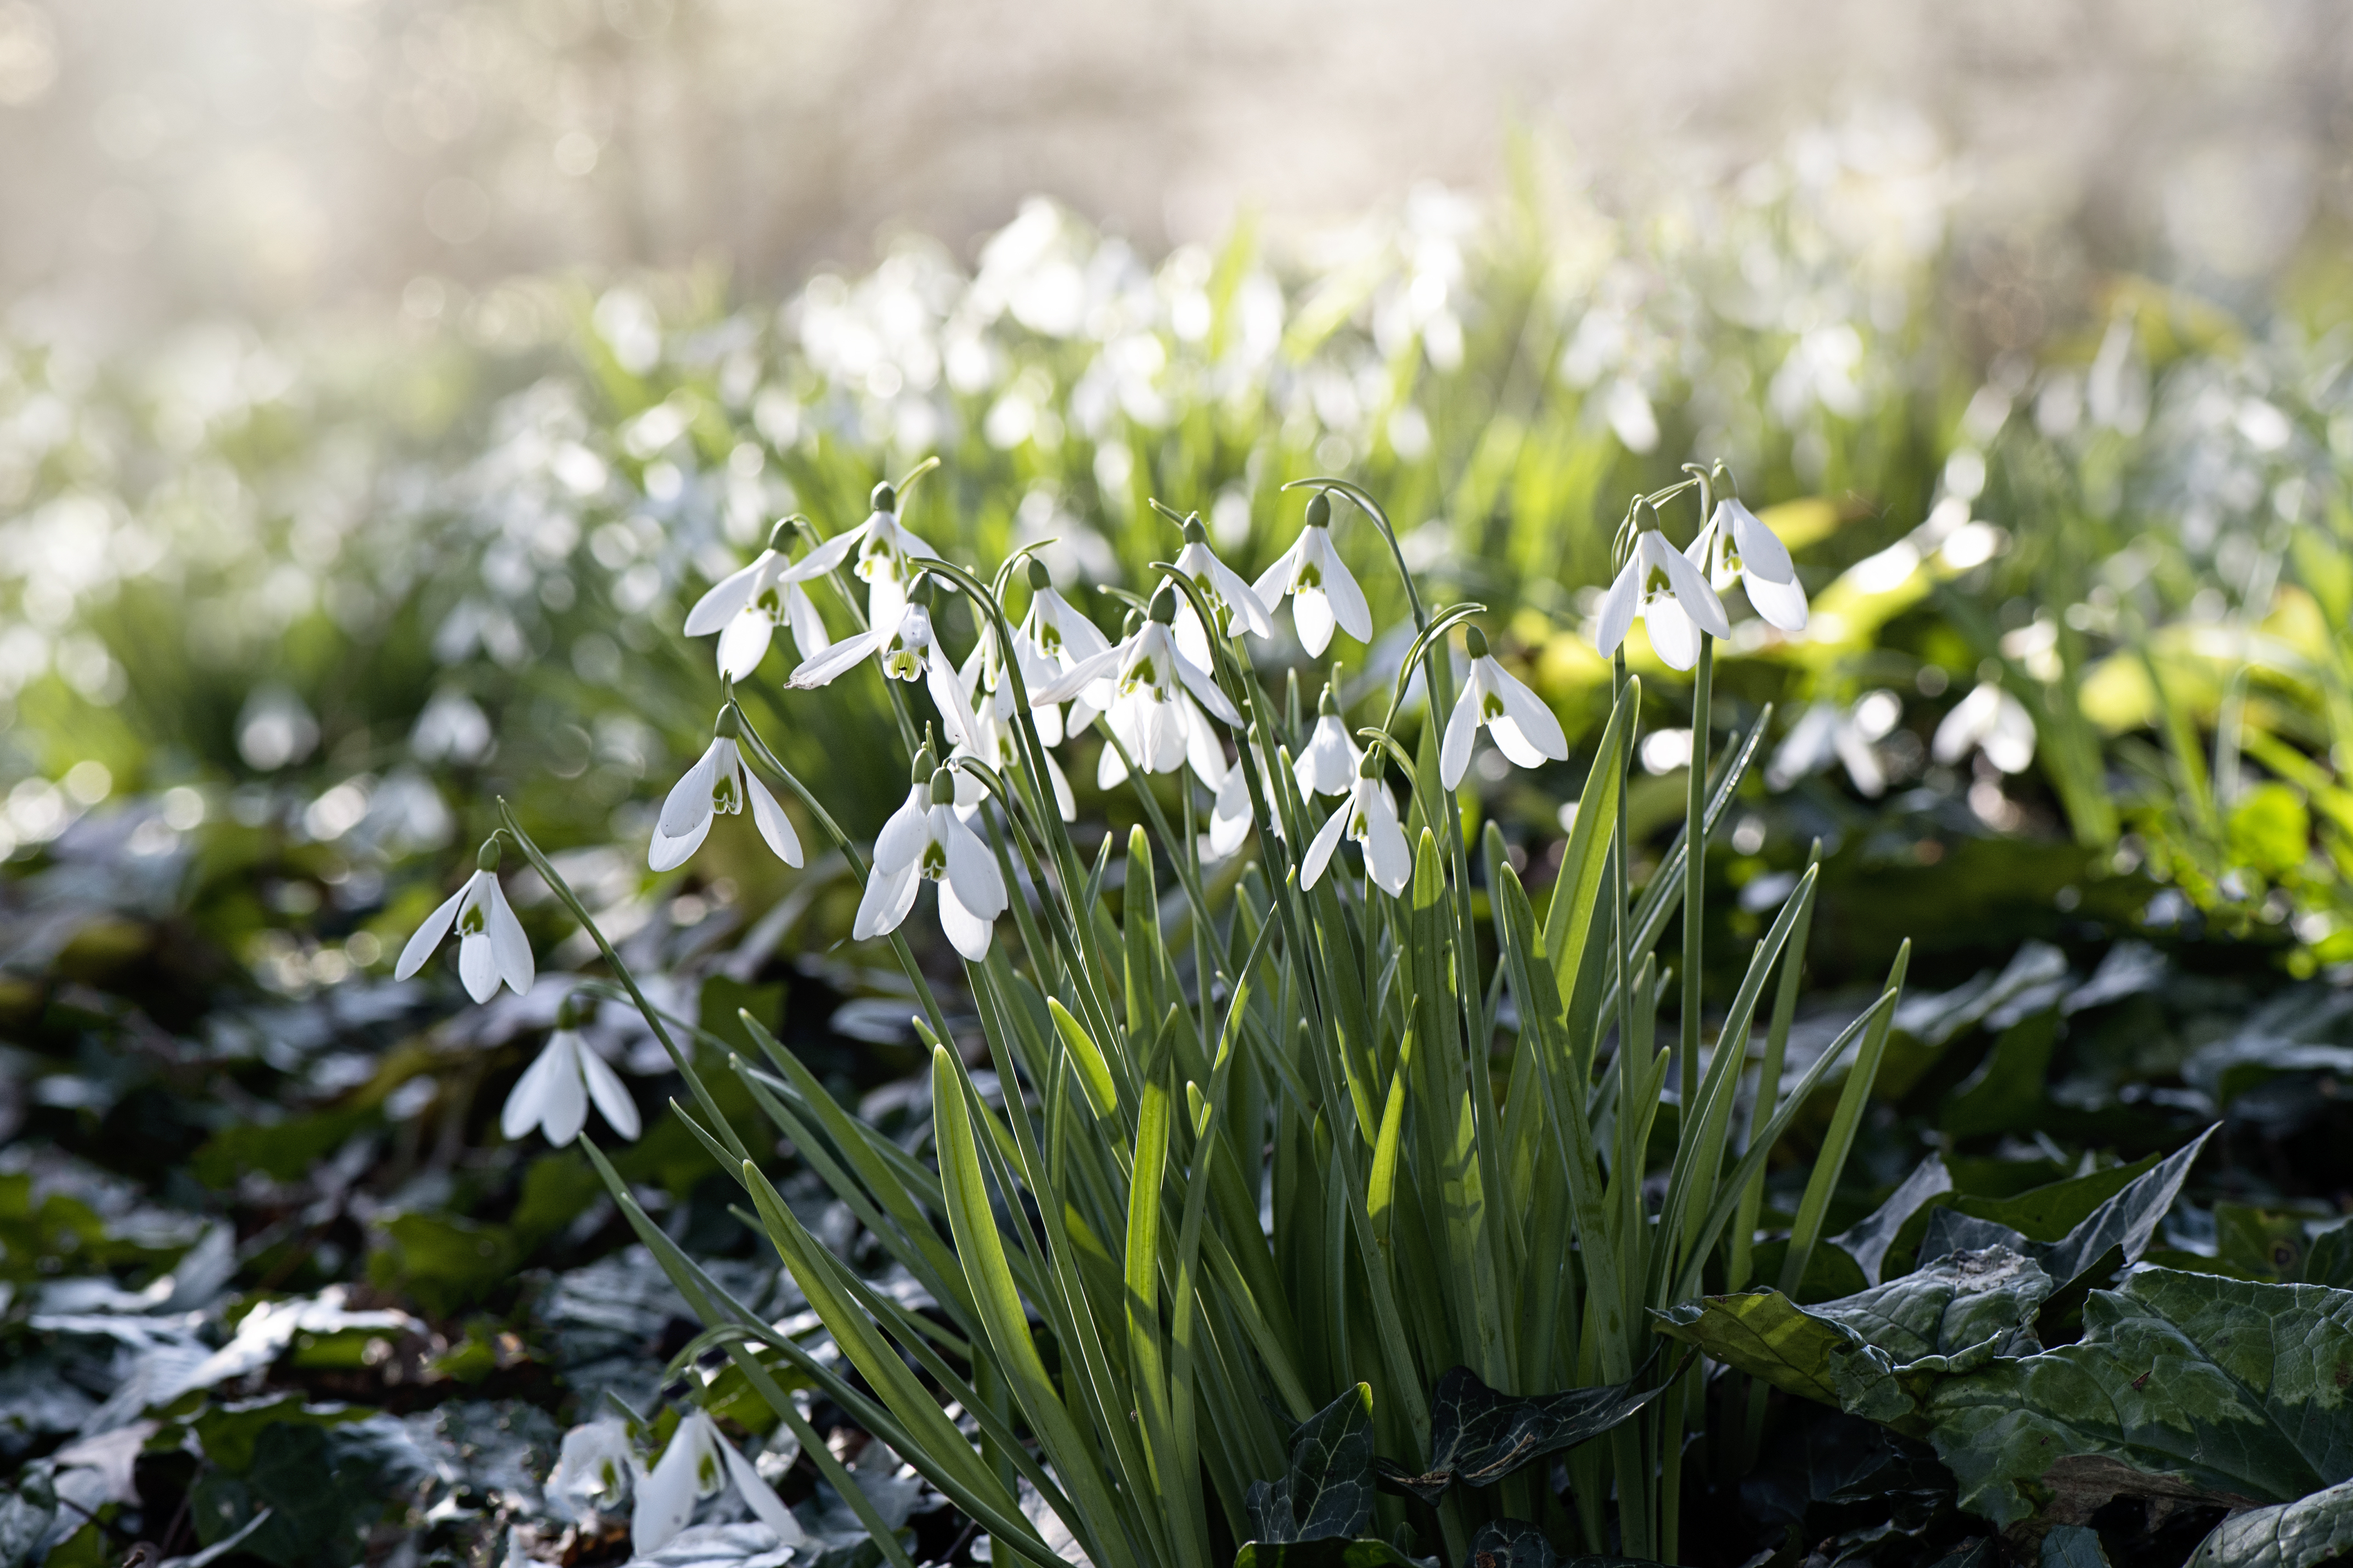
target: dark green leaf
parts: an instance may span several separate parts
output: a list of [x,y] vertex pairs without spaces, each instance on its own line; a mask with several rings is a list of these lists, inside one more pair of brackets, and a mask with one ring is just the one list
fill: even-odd
[[2059,1018],[2054,994],[2050,1005],[2002,1029],[1980,1068],[1941,1103],[1937,1124],[1945,1132],[1959,1137],[2027,1129],[2035,1124],[2044,1106],[2046,1076],[2056,1042]]
[[1233,1568],[1437,1568],[1438,1558],[1417,1559],[1407,1556],[1389,1542],[1377,1538],[1329,1539],[1287,1542],[1254,1541],[1244,1543],[1237,1553]]
[[1561,1556],[1535,1524],[1521,1520],[1505,1518],[1486,1522],[1472,1540],[1463,1568],[1655,1568],[1647,1560],[1587,1555]]
[[1659,1396],[1663,1387],[1636,1393],[1629,1384],[1577,1389],[1540,1396],[1507,1396],[1489,1387],[1467,1366],[1455,1366],[1440,1378],[1431,1400],[1431,1461],[1419,1475],[1386,1459],[1375,1460],[1383,1489],[1410,1494],[1433,1504],[1453,1482],[1477,1487],[1494,1483],[1536,1458],[1569,1447],[1611,1429]]
[[2041,1568],[2110,1568],[2097,1531],[2086,1526],[2063,1525],[2054,1528],[2044,1536],[2040,1552]]
[[1930,1152],[1874,1213],[1831,1239],[1832,1243],[1853,1258],[1862,1270],[1867,1285],[1880,1284],[1880,1268],[1899,1231],[1930,1199],[1952,1190],[1953,1183],[1939,1152]]
[[2187,1146],[2169,1156],[2096,1208],[2061,1241],[2039,1252],[2038,1259],[2055,1282],[2054,1296],[2063,1295],[2072,1285],[2095,1273],[2112,1252],[2120,1253],[2123,1265],[2137,1261],[2173,1202],[2189,1169],[2215,1129],[2211,1125]]
[[2327,1286],[2341,1289],[2353,1289],[2353,1218],[2345,1219],[2317,1232],[2312,1238],[2304,1261],[2304,1282]]
[[1296,1428],[1290,1444],[1288,1471],[1281,1478],[1251,1483],[1246,1498],[1257,1544],[1283,1544],[1356,1536],[1370,1523],[1373,1504],[1371,1389],[1359,1383]]
[[2345,1482],[2291,1502],[2242,1512],[2227,1519],[2213,1531],[2191,1556],[2186,1568],[2309,1568],[2353,1555],[2353,1482]]
[[2086,1333],[2082,1342],[1948,1380],[1925,1403],[1931,1440],[1961,1482],[1961,1505],[2005,1525],[2031,1514],[2046,1493],[2044,1476],[2061,1459],[2107,1461],[2110,1492],[2131,1492],[2148,1480],[2178,1495],[2183,1489],[2249,1503],[2289,1501],[2353,1476],[2353,1294],[2308,1286],[2274,1286],[2145,1268],[2116,1291],[2094,1291],[2085,1307]]

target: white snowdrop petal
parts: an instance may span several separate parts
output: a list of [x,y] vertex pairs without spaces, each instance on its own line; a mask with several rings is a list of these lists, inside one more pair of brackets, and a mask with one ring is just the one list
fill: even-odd
[[1115,787],[1126,779],[1129,772],[1127,763],[1117,748],[1107,742],[1099,754],[1095,785],[1099,791],[1107,791]]
[[1302,646],[1313,657],[1320,656],[1329,644],[1335,625],[1332,604],[1322,588],[1301,587],[1293,594],[1294,626]]
[[[1492,658],[1488,659],[1488,684],[1501,700],[1507,716],[1528,745],[1544,758],[1556,761],[1565,760],[1569,752],[1565,732],[1556,716],[1535,691]],[[1536,765],[1531,763],[1522,763],[1523,767]]]
[[1667,576],[1673,595],[1682,609],[1699,628],[1719,638],[1730,636],[1730,626],[1719,599],[1706,579],[1687,558],[1662,542],[1655,553]]
[[666,872],[684,864],[700,848],[711,831],[713,817],[707,813],[686,835],[675,837],[664,835],[657,824],[649,843],[649,868],[658,872]]
[[742,783],[758,831],[770,848],[786,866],[797,868],[802,864],[803,853],[797,833],[781,805],[761,780],[747,768],[744,773]]
[[920,781],[913,785],[903,804],[890,816],[874,843],[873,863],[877,872],[891,872],[915,861],[924,841],[924,827],[928,808],[928,783]]
[[723,1436],[718,1448],[739,1493],[761,1522],[768,1526],[785,1546],[799,1546],[807,1537],[787,1508],[762,1478],[752,1462]]
[[944,730],[951,742],[970,745],[977,742],[977,720],[961,685],[944,654],[934,643],[925,667],[926,687],[941,714]]
[[870,629],[833,644],[822,653],[802,662],[785,684],[796,689],[812,689],[828,684],[877,652],[884,645],[885,635]]
[[938,913],[943,932],[958,953],[975,963],[986,962],[994,924],[967,910],[956,896],[950,881],[943,879],[938,886]]
[[785,574],[788,581],[804,581],[834,571],[846,562],[863,536],[863,527],[847,531],[818,545]]
[[1364,847],[1369,878],[1392,896],[1400,896],[1412,874],[1413,858],[1388,790],[1377,783],[1366,780],[1366,830]]
[[1060,677],[1044,688],[1029,692],[1033,705],[1071,700],[1077,698],[1092,685],[1115,673],[1123,653],[1121,647],[1108,647],[1076,663]]
[[1227,724],[1239,727],[1242,722],[1240,713],[1219,687],[1207,668],[1183,656],[1180,651],[1175,660],[1176,671],[1183,685],[1208,712]]
[[499,973],[518,995],[528,994],[535,977],[535,965],[528,938],[494,877],[488,881],[482,895],[488,938]]
[[943,840],[947,858],[947,879],[955,884],[960,902],[976,916],[992,921],[1006,910],[1008,900],[998,867],[992,854],[971,828],[946,813],[934,810],[934,829]]
[[517,1080],[502,1106],[500,1123],[502,1135],[511,1141],[521,1139],[541,1122],[547,1083],[560,1063],[559,1035],[554,1036]]
[[1260,575],[1251,585],[1253,593],[1262,605],[1271,611],[1285,595],[1292,591],[1299,552],[1303,543],[1303,540],[1296,542]]
[[1354,799],[1345,796],[1312,839],[1303,861],[1300,875],[1300,886],[1303,890],[1312,889],[1320,879],[1347,827],[1348,819],[1354,809]]
[[641,1119],[634,1100],[613,1068],[584,1042],[576,1043],[575,1052],[589,1095],[606,1121],[621,1138],[635,1141],[641,1133]]
[[712,784],[721,762],[722,741],[715,738],[668,793],[657,820],[660,832],[670,838],[682,837],[699,825],[706,824],[712,812]]
[[1631,626],[1641,598],[1641,557],[1639,552],[1621,569],[1604,599],[1596,628],[1595,639],[1598,651],[1606,658],[1615,653]]
[[480,934],[468,934],[461,938],[459,945],[459,974],[469,995],[478,1004],[487,1003],[497,992],[501,979],[498,963],[488,936]]
[[420,925],[405,946],[396,966],[395,979],[405,980],[414,975],[447,934],[471,884],[470,879],[432,911]]
[[1810,618],[1810,609],[1807,596],[1802,585],[1796,582],[1775,582],[1751,574],[1744,577],[1743,586],[1752,606],[1763,619],[1781,631],[1792,633],[1804,630]]
[[1324,590],[1340,627],[1359,642],[1369,643],[1374,636],[1368,603],[1360,586],[1336,551],[1327,547],[1324,552],[1326,572]]
[[538,1121],[548,1142],[554,1147],[567,1146],[576,1138],[586,1121],[587,1098],[580,1060],[583,1054],[576,1037],[560,1031],[550,1044],[549,1054],[561,1053],[554,1063],[540,1103]]
[[863,941],[895,931],[903,922],[913,903],[922,880],[920,862],[912,858],[897,869],[886,872],[878,868],[871,874],[853,923],[853,938]]
[[773,552],[765,552],[751,563],[723,579],[701,597],[689,612],[683,630],[689,637],[707,635],[726,626],[751,600],[763,570],[771,561]]
[[1654,651],[1664,664],[1678,670],[1688,670],[1695,664],[1697,656],[1697,634],[1689,617],[1673,596],[1660,595],[1644,606],[1642,616]]
[[1777,584],[1791,584],[1795,578],[1794,563],[1786,546],[1766,523],[1736,499],[1728,499],[1718,505],[1715,515],[1724,521],[1739,553],[1745,580],[1763,579]]
[[765,613],[748,607],[726,624],[717,646],[717,671],[731,680],[744,681],[756,670],[768,649],[776,625]]
[[1443,733],[1440,757],[1440,778],[1444,788],[1451,791],[1458,787],[1467,770],[1477,729],[1480,724],[1481,695],[1476,679],[1466,681],[1451,713]]
[[816,657],[829,648],[831,640],[824,621],[810,595],[797,583],[787,583],[784,588],[787,622],[797,654],[804,659]]

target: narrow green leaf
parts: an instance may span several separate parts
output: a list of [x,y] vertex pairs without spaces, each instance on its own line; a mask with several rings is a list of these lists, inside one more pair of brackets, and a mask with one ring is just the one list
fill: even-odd
[[1059,1034],[1069,1050],[1096,1117],[1100,1120],[1113,1116],[1118,1109],[1118,1094],[1108,1063],[1092,1037],[1059,999],[1049,997],[1048,1004]]

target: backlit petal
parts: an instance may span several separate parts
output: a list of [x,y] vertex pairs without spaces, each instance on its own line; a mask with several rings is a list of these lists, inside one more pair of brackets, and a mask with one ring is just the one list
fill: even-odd
[[1331,815],[1311,841],[1301,868],[1300,885],[1303,890],[1313,889],[1321,878],[1346,827],[1348,819],[1355,808],[1353,797],[1344,797],[1339,805]]
[[776,624],[763,612],[748,608],[726,623],[717,647],[717,670],[731,680],[743,681],[755,671],[769,647]]
[[1467,769],[1480,720],[1481,695],[1476,679],[1467,680],[1451,711],[1442,737],[1440,762],[1440,776],[1442,786],[1451,791],[1458,787]]
[[518,995],[530,992],[535,976],[535,966],[528,938],[494,878],[488,882],[482,896],[487,932],[500,975]]
[[1366,781],[1368,803],[1366,809],[1366,828],[1364,845],[1368,878],[1392,896],[1401,895],[1413,872],[1413,858],[1387,788],[1375,782]]
[[1311,656],[1320,656],[1329,644],[1335,626],[1333,605],[1322,588],[1302,586],[1293,595],[1294,626],[1302,646]]
[[706,824],[712,813],[712,786],[720,761],[722,740],[714,739],[697,761],[685,772],[666,797],[657,823],[664,836],[672,838],[682,837],[702,824]]
[[691,637],[722,630],[750,602],[763,571],[774,554],[765,551],[752,563],[725,577],[705,593],[691,609],[684,626],[684,634]]
[[863,941],[897,930],[911,910],[922,880],[919,859],[912,858],[892,871],[874,870],[870,876],[853,923],[853,938]]
[[885,635],[870,629],[833,644],[824,652],[807,659],[798,666],[785,684],[798,690],[823,687],[866,658],[873,657],[885,642]]
[[744,791],[749,799],[755,826],[765,842],[786,865],[797,868],[802,864],[802,849],[795,829],[780,805],[761,780],[747,768],[744,773]]
[[470,884],[470,880],[436,908],[420,925],[405,946],[396,966],[395,979],[405,980],[416,973],[448,932]]
[[1603,602],[1596,628],[1595,641],[1598,651],[1606,658],[1615,653],[1631,626],[1640,601],[1641,557],[1638,552],[1619,573]]
[[[1566,760],[1568,751],[1565,732],[1556,716],[1531,689],[1490,658],[1487,671],[1489,688],[1501,699],[1505,713],[1529,745],[1545,758],[1556,761]],[[1524,766],[1534,766],[1533,763],[1520,763]]]
[[640,1115],[631,1096],[614,1069],[583,1041],[575,1047],[575,1055],[588,1092],[606,1121],[620,1137],[634,1141],[641,1134]]

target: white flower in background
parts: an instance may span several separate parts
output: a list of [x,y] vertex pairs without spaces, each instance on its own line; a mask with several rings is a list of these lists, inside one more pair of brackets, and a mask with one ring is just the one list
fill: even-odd
[[[1227,772],[1214,800],[1208,836],[1212,858],[1221,859],[1235,854],[1248,839],[1255,825],[1246,768],[1239,759]],[[1274,811],[1273,826],[1278,836],[1286,836],[1276,803],[1270,801],[1270,809]],[[1271,781],[1272,775],[1263,750],[1257,752],[1262,778]]]
[[1568,755],[1566,736],[1558,720],[1527,686],[1504,668],[1490,652],[1482,630],[1471,626],[1466,628],[1466,648],[1472,663],[1444,732],[1440,751],[1440,781],[1449,791],[1458,787],[1468,767],[1477,731],[1483,726],[1501,752],[1516,766],[1533,769],[1546,760],[1562,761]]
[[2036,729],[2031,715],[2021,702],[1994,681],[1979,683],[1945,716],[1932,738],[1931,755],[1938,763],[1956,763],[1975,748],[2000,773],[2014,774],[2022,772],[2032,763],[2036,743]]
[[803,580],[834,571],[856,552],[856,574],[869,584],[868,622],[874,628],[894,620],[906,600],[907,589],[921,560],[937,558],[936,551],[898,522],[896,490],[884,482],[873,488],[871,512],[862,524],[820,544],[805,556],[796,571]]
[[1391,795],[1377,776],[1382,762],[1377,753],[1368,753],[1349,793],[1311,841],[1301,868],[1300,887],[1306,890],[1317,884],[1344,835],[1364,847],[1367,878],[1393,896],[1401,894],[1412,874],[1412,857]]
[[501,843],[496,836],[485,842],[478,855],[477,871],[422,922],[403,950],[395,970],[395,979],[407,979],[417,972],[454,925],[459,936],[459,972],[468,993],[478,1003],[488,1003],[502,981],[518,994],[527,994],[534,980],[534,963],[527,937],[505,897],[497,876]]
[[618,1417],[607,1415],[569,1429],[562,1440],[557,1462],[547,1479],[545,1494],[560,1511],[575,1520],[589,1512],[608,1512],[617,1509],[645,1473],[629,1442],[627,1426]]
[[732,705],[719,715],[715,736],[702,757],[682,775],[664,801],[649,846],[649,864],[655,871],[668,871],[684,863],[706,839],[717,814],[740,815],[748,800],[759,834],[784,863],[794,868],[802,865],[802,848],[792,826],[774,795],[743,762],[737,740],[740,722]]
[[537,1126],[552,1146],[568,1145],[583,1130],[591,1099],[612,1129],[625,1139],[635,1140],[642,1131],[638,1110],[617,1074],[577,1032],[585,1016],[578,998],[567,998],[559,1009],[556,1025],[542,1052],[513,1086],[501,1111],[501,1127],[505,1138],[517,1141]]
[[1814,703],[1800,715],[1766,767],[1765,775],[1768,787],[1778,792],[1788,788],[1799,778],[1820,771],[1835,760],[1843,765],[1857,792],[1874,799],[1886,788],[1886,773],[1874,743],[1893,731],[1901,719],[1902,702],[1892,691],[1879,689],[1865,694],[1849,709],[1830,703]]
[[1271,610],[1286,594],[1292,597],[1294,624],[1302,645],[1311,656],[1321,655],[1329,643],[1335,625],[1360,642],[1371,642],[1373,632],[1368,605],[1361,589],[1330,542],[1331,503],[1321,490],[1309,500],[1305,525],[1294,544],[1257,580],[1252,590],[1262,607]]
[[[1016,633],[1024,659],[1022,672],[1043,743],[1058,746],[1066,736],[1083,730],[1102,709],[1083,697],[1075,700],[1066,721],[1061,704],[1040,700],[1039,691],[1058,677],[1108,650],[1111,645],[1102,631],[1055,591],[1043,563],[1032,556],[1027,571],[1032,592],[1029,606]],[[1108,684],[1097,694],[1108,700]]]
[[1319,703],[1319,714],[1307,743],[1293,763],[1293,773],[1303,798],[1317,795],[1336,795],[1349,793],[1363,756],[1340,713],[1334,688],[1327,684]]
[[[1792,633],[1804,630],[1809,619],[1808,599],[1786,545],[1733,493],[1719,502],[1707,527],[1686,552],[1688,558],[1709,574],[1712,587],[1719,594],[1738,581],[1757,615],[1778,629]],[[1718,484],[1729,485],[1729,478],[1718,468]]]
[[[924,879],[939,882],[939,913],[943,930],[960,953],[976,963],[986,958],[995,921],[1008,906],[1007,891],[996,860],[970,826],[955,812],[954,773],[944,768],[932,772],[928,784],[918,782],[876,838],[872,868],[853,925],[853,937],[862,941],[895,931],[904,921]],[[916,760],[919,772],[929,760],[928,750]]]
[[[1245,632],[1262,638],[1272,637],[1274,625],[1252,584],[1217,557],[1208,542],[1207,533],[1197,514],[1184,523],[1185,545],[1174,563],[1181,574],[1198,586],[1219,619],[1219,635],[1229,637]],[[1179,650],[1204,668],[1213,668],[1209,644],[1199,617],[1189,601],[1181,604],[1173,627]]]
[[685,635],[695,637],[718,631],[717,667],[722,677],[740,682],[753,673],[765,656],[776,626],[786,626],[799,657],[808,659],[825,651],[831,644],[825,625],[802,584],[810,574],[806,563],[797,566],[781,552],[786,529],[795,525],[789,520],[776,524],[767,548],[751,563],[716,584],[691,608],[684,625]]
[[1616,652],[1640,611],[1654,650],[1664,663],[1679,671],[1691,668],[1697,659],[1699,631],[1724,638],[1731,631],[1720,601],[1697,566],[1654,529],[1643,528],[1638,532],[1632,552],[1610,587],[1603,604],[1596,634],[1596,647],[1605,658]]
[[698,1409],[684,1415],[658,1463],[638,1484],[630,1542],[636,1557],[642,1559],[657,1552],[685,1529],[700,1499],[714,1495],[731,1481],[754,1515],[787,1546],[799,1545],[807,1537],[789,1510],[756,1470],[753,1463],[729,1443],[708,1415]]

